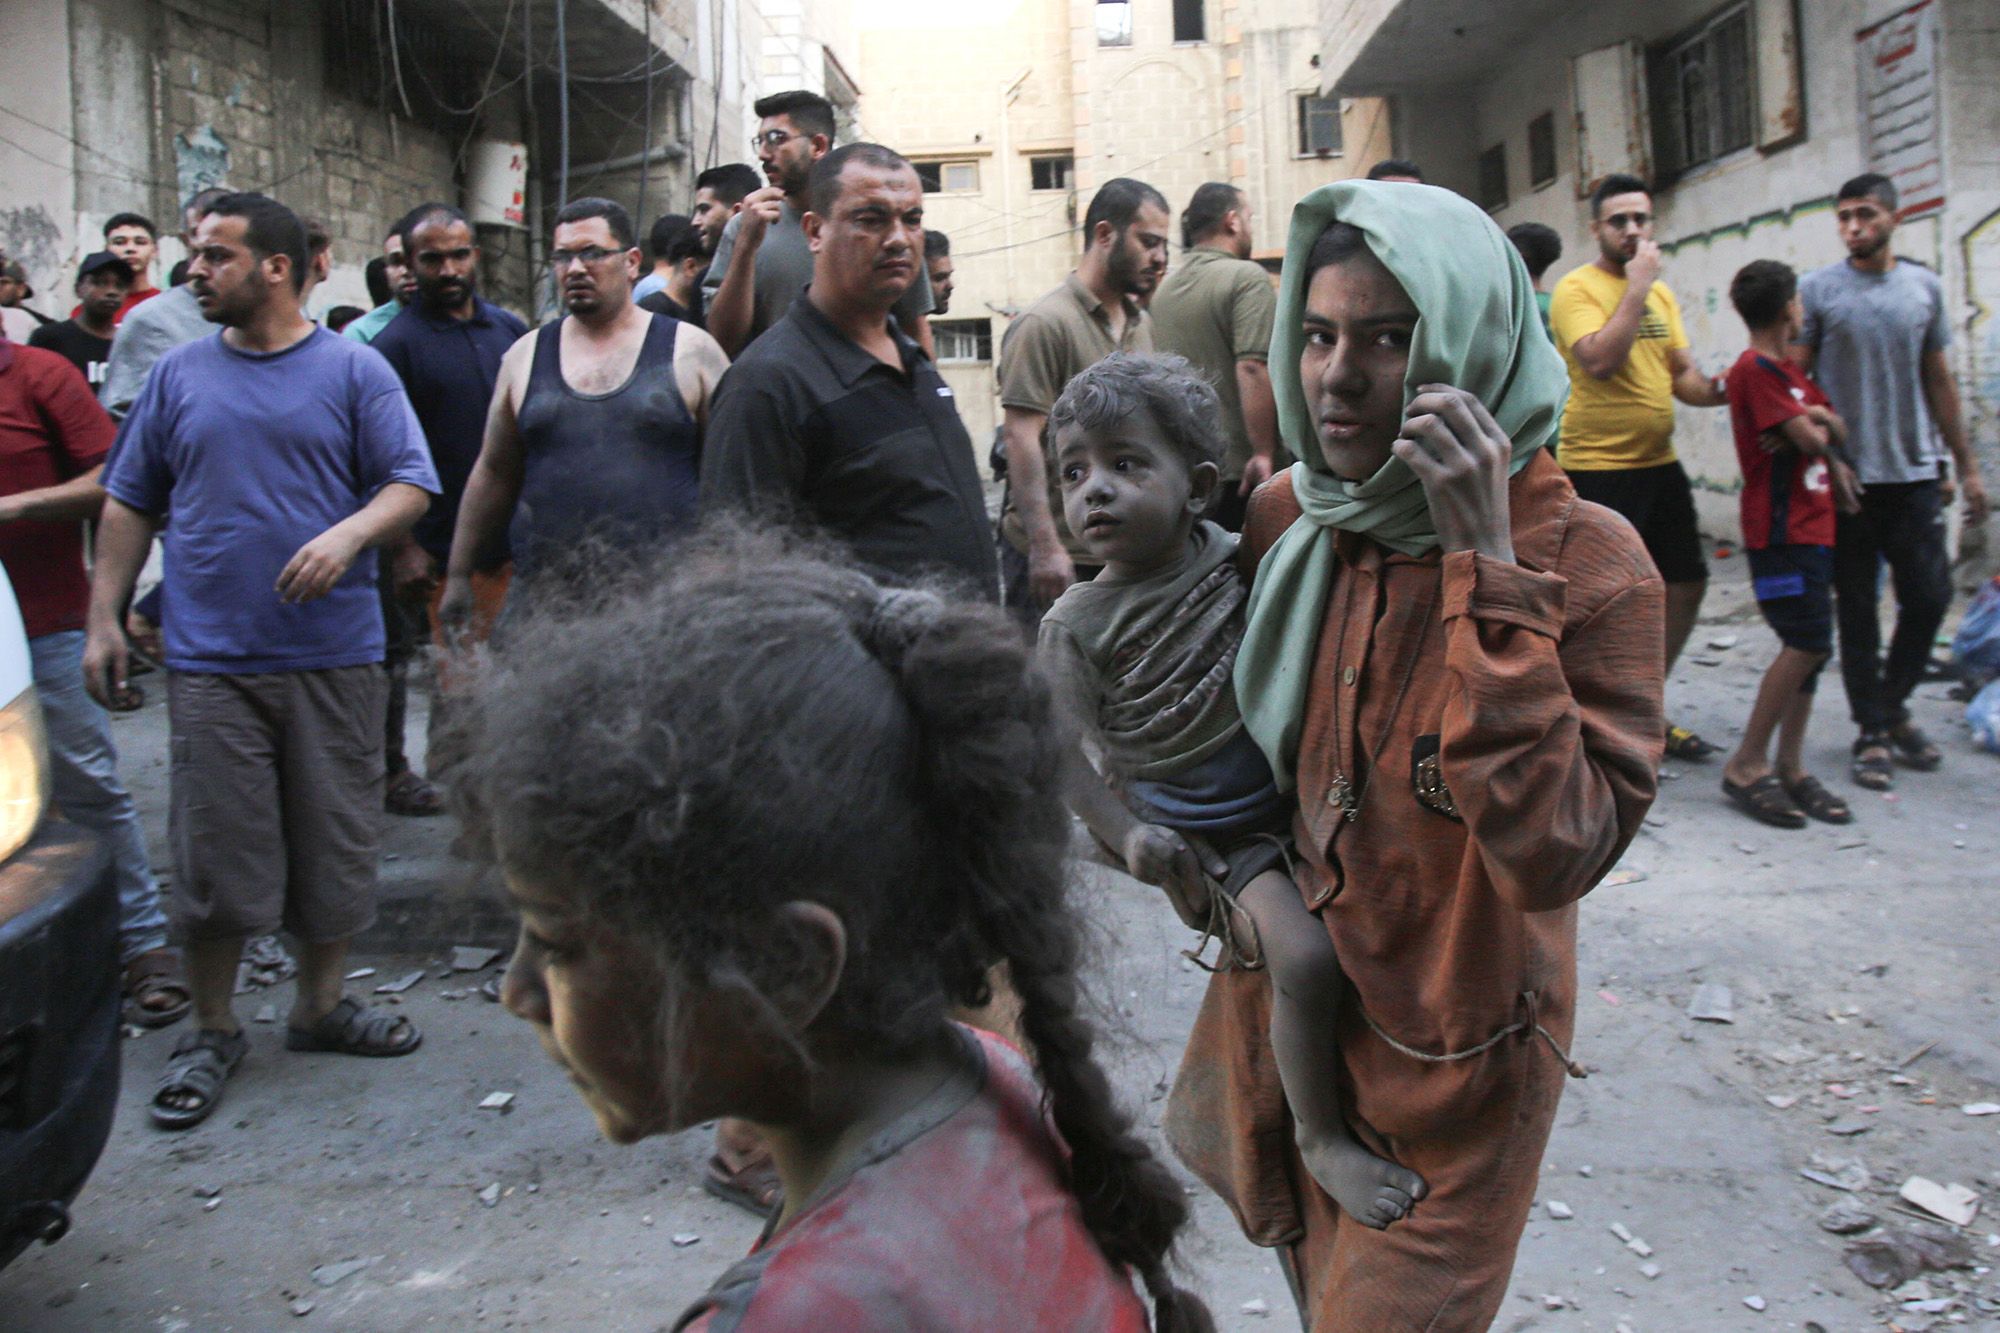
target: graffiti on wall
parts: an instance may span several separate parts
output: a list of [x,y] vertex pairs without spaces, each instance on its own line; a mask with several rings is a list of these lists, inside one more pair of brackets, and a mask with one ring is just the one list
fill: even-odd
[[2000,461],[2000,396],[2000,208],[1974,223],[1961,238],[1966,300],[1971,312],[1965,327],[1967,373],[1963,387],[1968,401],[1971,432],[1975,448],[1984,450],[1988,466]]
[[20,261],[33,273],[44,273],[55,270],[63,256],[62,232],[44,207],[32,205],[17,208],[0,208],[0,250],[8,259]]

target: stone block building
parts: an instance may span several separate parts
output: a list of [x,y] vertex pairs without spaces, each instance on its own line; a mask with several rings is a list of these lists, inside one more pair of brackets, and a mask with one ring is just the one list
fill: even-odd
[[1175,215],[1204,181],[1229,181],[1252,199],[1258,256],[1276,268],[1291,203],[1318,184],[1360,173],[1389,151],[1390,131],[1383,103],[1321,95],[1320,32],[1314,0],[999,0],[983,5],[936,5],[917,0],[864,0],[858,16],[861,132],[912,157],[926,182],[926,221],[950,235],[958,275],[951,310],[933,322],[942,368],[982,449],[999,418],[992,360],[1010,318],[1063,279],[1081,249],[1078,225],[1098,184],[1119,175],[1144,179],[1164,192]]

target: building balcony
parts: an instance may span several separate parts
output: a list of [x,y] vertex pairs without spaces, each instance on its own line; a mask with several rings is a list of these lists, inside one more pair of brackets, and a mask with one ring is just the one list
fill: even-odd
[[1563,0],[1322,0],[1322,90],[1343,96],[1379,96],[1442,85],[1478,84],[1525,46],[1548,40],[1552,24],[1568,6]]

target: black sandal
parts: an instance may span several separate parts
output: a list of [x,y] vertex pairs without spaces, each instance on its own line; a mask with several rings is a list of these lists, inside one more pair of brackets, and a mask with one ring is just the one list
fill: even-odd
[[[161,1075],[148,1111],[155,1124],[166,1130],[184,1130],[203,1122],[218,1105],[224,1084],[248,1051],[247,1036],[240,1030],[199,1029],[182,1037]],[[176,1106],[162,1100],[170,1096],[190,1096],[196,1099],[192,1106]]]
[[1887,740],[1894,750],[1895,758],[1906,766],[1918,771],[1934,771],[1941,766],[1943,756],[1940,750],[1921,729],[1907,720],[1886,732]]
[[1836,796],[1815,778],[1808,775],[1785,785],[1785,791],[1799,808],[1810,818],[1831,824],[1844,825],[1852,822],[1852,811],[1842,799]]
[[1871,790],[1890,791],[1894,784],[1894,772],[1889,741],[1885,734],[1877,733],[1864,733],[1852,744],[1851,776],[1858,785]]
[[[383,1007],[365,1007],[351,996],[342,998],[337,1005],[310,1028],[287,1027],[286,1048],[293,1051],[334,1053],[381,1058],[402,1056],[416,1049],[421,1044],[422,1034],[406,1016]],[[399,1024],[404,1029],[400,1038],[389,1035]]]
[[181,1020],[192,1008],[192,990],[182,975],[178,950],[160,948],[141,954],[125,965],[124,982],[123,1018],[126,1023],[148,1029],[166,1028]]
[[1792,803],[1781,780],[1774,774],[1768,774],[1748,784],[1739,785],[1724,777],[1720,788],[1729,799],[1757,820],[1770,826],[1788,829],[1803,829],[1808,822],[1805,813]]

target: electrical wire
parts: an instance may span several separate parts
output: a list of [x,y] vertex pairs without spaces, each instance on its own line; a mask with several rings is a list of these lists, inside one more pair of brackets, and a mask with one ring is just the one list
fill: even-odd
[[[641,149],[637,204],[637,216],[642,219],[646,216],[646,204],[653,131],[653,74],[649,64],[645,82],[644,105],[644,132]],[[650,0],[643,0],[643,43],[650,62],[652,50],[651,26],[652,10]]]
[[555,0],[555,38],[557,53],[559,139],[558,213],[566,206],[568,199],[568,181],[570,161],[570,91],[568,75],[568,50],[566,30],[566,16],[567,0]]

